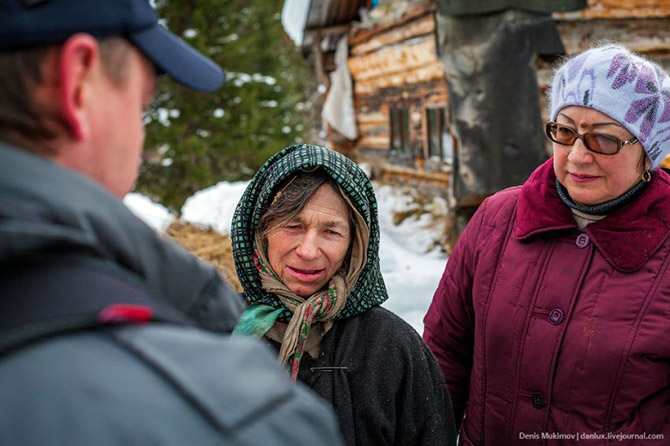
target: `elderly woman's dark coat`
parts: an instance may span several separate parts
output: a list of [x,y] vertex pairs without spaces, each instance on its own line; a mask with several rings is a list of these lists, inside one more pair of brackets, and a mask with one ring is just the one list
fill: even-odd
[[[251,304],[258,302],[282,309],[279,299],[263,290],[253,259],[253,239],[261,212],[277,185],[302,169],[319,166],[335,180],[365,221],[370,235],[366,264],[347,298],[347,302],[322,341],[320,355],[316,359],[307,354],[302,357],[298,377],[332,404],[339,419],[342,432],[348,445],[449,445],[455,443],[455,427],[448,391],[436,360],[415,331],[399,317],[378,306],[388,297],[379,267],[379,233],[375,195],[368,178],[354,163],[342,155],[321,147],[296,144],[275,155],[261,168],[241,199],[234,216],[232,228],[233,248],[237,271],[244,289],[244,297]],[[278,320],[286,322],[290,319],[291,313],[285,309]],[[278,349],[280,345],[268,340]]]

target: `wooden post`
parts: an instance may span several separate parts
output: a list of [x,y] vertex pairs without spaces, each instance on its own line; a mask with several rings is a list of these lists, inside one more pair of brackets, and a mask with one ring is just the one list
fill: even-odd
[[326,88],[327,92],[330,88],[330,79],[324,69],[323,54],[321,47],[321,41],[322,35],[319,30],[312,31],[312,51],[315,57],[315,67],[316,77],[319,84],[323,84]]

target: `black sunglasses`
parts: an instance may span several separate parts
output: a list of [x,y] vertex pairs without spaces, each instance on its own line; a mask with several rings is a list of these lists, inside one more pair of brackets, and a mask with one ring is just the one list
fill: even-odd
[[587,132],[583,134],[579,134],[573,129],[567,126],[554,122],[547,122],[545,126],[545,133],[548,139],[553,142],[561,145],[570,146],[574,144],[577,139],[581,139],[587,150],[596,153],[606,155],[614,155],[620,152],[625,145],[632,145],[637,143],[638,139],[634,138],[624,141],[614,136],[595,132]]

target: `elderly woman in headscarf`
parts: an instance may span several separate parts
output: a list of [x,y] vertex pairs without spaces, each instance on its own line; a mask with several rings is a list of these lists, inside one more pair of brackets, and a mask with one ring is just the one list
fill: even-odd
[[234,332],[265,338],[278,352],[278,360],[286,366],[294,380],[299,379],[332,404],[338,416],[343,435],[348,445],[455,445],[455,430],[448,392],[436,361],[417,333],[399,317],[379,306],[388,297],[379,266],[379,232],[376,201],[371,183],[362,170],[345,156],[326,148],[308,145],[294,145],[273,156],[260,168],[243,195],[235,211],[231,232],[235,265],[249,306]]
[[566,444],[669,444],[670,435],[670,177],[658,166],[670,150],[670,78],[660,66],[614,44],[588,50],[567,61],[555,74],[551,91],[550,120],[545,126],[547,138],[553,143],[553,158],[539,167],[521,187],[506,189],[487,199],[476,212],[454,249],[426,317],[424,338],[438,358],[452,397],[462,445],[505,445]]

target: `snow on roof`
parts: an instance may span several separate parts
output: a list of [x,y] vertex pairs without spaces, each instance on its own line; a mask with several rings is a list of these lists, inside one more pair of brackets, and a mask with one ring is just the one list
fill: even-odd
[[310,0],[285,0],[282,11],[281,21],[285,31],[298,47],[301,45],[303,40],[303,34],[310,6]]

